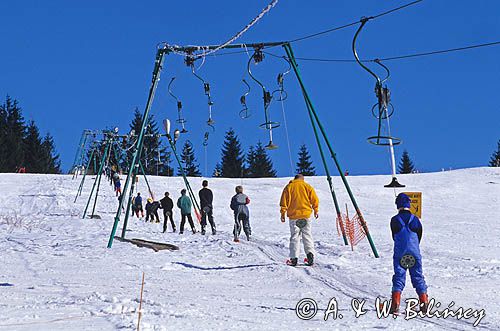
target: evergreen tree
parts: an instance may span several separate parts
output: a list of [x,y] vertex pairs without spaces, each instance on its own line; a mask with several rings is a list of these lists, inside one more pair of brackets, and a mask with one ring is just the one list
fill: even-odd
[[[180,158],[183,165],[184,170],[186,176],[196,177],[200,177],[201,175],[199,170],[199,166],[196,162],[196,158],[194,152],[194,150],[190,142],[186,141],[184,144]],[[179,167],[178,171],[178,175],[182,175],[181,169]]]
[[299,153],[298,152],[299,159],[297,163],[296,162],[297,169],[296,167],[296,172],[305,176],[314,176],[316,175],[315,171],[315,167],[312,166],[311,156],[310,156],[306,146],[307,145],[303,144],[300,146]]
[[[254,155],[249,159],[254,161],[248,164],[248,172],[249,176],[253,178],[276,177],[276,172],[273,168],[273,164],[268,155],[264,147],[261,142],[258,142],[254,150]],[[247,157],[248,160],[248,154]]]
[[246,155],[246,162],[247,166],[244,170],[244,177],[253,178],[257,177],[256,176],[255,171],[255,148],[252,146],[250,146],[248,151]]
[[43,151],[44,157],[42,161],[42,172],[44,173],[57,174],[61,173],[59,156],[56,152],[55,147],[52,136],[48,133],[44,138],[41,146]]
[[215,177],[221,177],[222,175],[222,168],[220,164],[221,163],[217,163],[213,172],[212,176]]
[[172,166],[171,165],[172,159],[171,152],[170,152],[165,149],[164,150],[162,154],[161,152],[161,159],[160,157],[161,162],[159,167],[160,171],[159,170],[159,175],[163,176],[167,176],[169,177],[174,176],[174,170]]
[[[140,159],[147,175],[167,175],[172,175],[173,171],[170,165],[170,154],[162,144],[160,140],[158,126],[153,115],[149,115],[148,122],[145,131],[145,136],[143,140],[143,147]],[[128,146],[135,142],[141,130],[143,115],[136,106],[134,112],[134,116],[129,128],[135,132],[135,136],[128,144]],[[132,147],[128,154],[128,160],[131,161],[134,150]]]
[[497,150],[493,152],[493,153],[490,159],[489,166],[492,167],[500,167],[500,139],[497,143]]
[[53,139],[49,134],[43,139],[41,139],[39,130],[33,120],[26,127],[21,109],[18,105],[18,100],[12,100],[8,95],[4,104],[0,105],[0,172],[16,172],[23,166],[27,172],[36,173],[60,173],[60,162],[55,150]]
[[225,139],[223,143],[221,164],[221,177],[230,178],[235,178],[242,177],[244,171],[244,167],[243,163],[244,159],[242,150],[241,145],[233,129],[231,128],[226,132]]
[[402,157],[399,165],[398,166],[398,170],[400,174],[408,174],[413,173],[415,169],[414,165],[409,156],[408,152],[405,150],[402,155]]
[[18,106],[17,100],[13,100],[7,95],[6,102],[0,107],[4,123],[2,126],[2,147],[0,153],[0,158],[4,162],[2,162],[0,171],[5,172],[15,172],[20,167],[24,166],[24,158],[23,139],[25,135],[25,125],[21,110]]
[[24,165],[27,172],[32,173],[43,173],[45,169],[43,168],[43,164],[45,160],[46,155],[42,147],[42,140],[40,136],[39,130],[33,121],[31,121],[28,126],[26,130],[26,135],[24,139],[24,148],[25,160]]
[[8,148],[6,144],[7,128],[7,110],[6,112],[7,106],[5,102],[4,104],[0,105],[0,172],[7,172],[7,165],[6,163],[8,155]]

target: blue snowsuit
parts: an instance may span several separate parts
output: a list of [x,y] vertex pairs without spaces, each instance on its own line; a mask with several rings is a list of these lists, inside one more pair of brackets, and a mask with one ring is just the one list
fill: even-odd
[[393,258],[394,274],[392,280],[393,285],[392,292],[402,292],[405,286],[406,276],[406,269],[400,265],[400,259],[407,254],[412,255],[415,259],[415,265],[409,269],[412,284],[416,291],[419,295],[427,292],[427,286],[423,275],[422,264],[422,258],[420,253],[419,244],[422,232],[422,226],[418,217],[405,210],[401,210],[398,214],[391,219],[391,229],[393,234],[394,244],[394,253]]

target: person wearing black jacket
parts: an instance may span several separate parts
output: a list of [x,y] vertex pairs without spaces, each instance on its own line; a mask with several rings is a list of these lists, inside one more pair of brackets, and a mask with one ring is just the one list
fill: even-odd
[[205,233],[205,228],[207,224],[207,218],[210,223],[213,235],[217,234],[216,233],[216,228],[213,216],[213,195],[212,191],[208,188],[207,188],[209,182],[205,179],[202,183],[203,188],[199,191],[199,195],[202,215],[201,224],[202,229],[201,234],[204,235]]
[[169,196],[169,192],[165,192],[165,194],[164,198],[160,200],[161,207],[163,210],[164,220],[163,229],[163,233],[165,233],[167,229],[167,226],[168,218],[170,218],[171,225],[174,233],[175,231],[176,233],[176,227],[173,218],[173,202],[171,198]]
[[146,211],[146,223],[150,218],[152,223],[153,222],[154,222],[156,218],[156,223],[159,223],[160,221],[158,213],[158,210],[161,206],[159,202],[158,201],[154,201],[151,197],[147,199],[147,203],[145,207]]

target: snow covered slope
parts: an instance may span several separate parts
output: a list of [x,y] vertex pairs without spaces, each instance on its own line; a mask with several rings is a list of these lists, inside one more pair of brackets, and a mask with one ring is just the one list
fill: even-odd
[[[477,168],[438,173],[403,175],[398,177],[409,191],[423,191],[423,215],[424,235],[422,243],[423,264],[430,296],[436,298],[445,308],[453,301],[456,307],[484,309],[487,315],[476,328],[471,327],[475,318],[458,320],[454,318],[378,319],[374,310],[375,297],[390,298],[392,267],[392,241],[388,221],[395,212],[394,191],[383,187],[389,180],[388,176],[352,176],[348,178],[365,217],[381,257],[375,259],[366,240],[351,251],[337,235],[333,203],[324,177],[306,178],[316,189],[320,198],[320,218],[312,224],[318,263],[313,267],[289,267],[284,264],[288,254],[288,225],[279,222],[278,204],[281,191],[290,178],[245,180],[209,179],[215,196],[214,213],[219,232],[216,236],[195,234],[161,233],[161,225],[130,219],[127,237],[169,242],[180,246],[180,251],[154,251],[115,240],[112,249],[106,248],[117,203],[109,183],[103,182],[96,212],[102,219],[81,219],[82,213],[93,181],[89,177],[77,203],[72,203],[80,181],[64,175],[0,174],[0,330],[107,330],[136,329],[142,271],[145,277],[141,330],[344,330],[349,329],[446,330],[500,330],[500,259],[499,255],[500,221],[500,168]],[[243,184],[250,201],[253,241],[232,242],[232,213],[228,207],[235,185]],[[157,196],[168,190],[175,199],[182,186],[182,179],[151,177],[150,181]],[[313,298],[320,309],[312,320],[300,320],[295,313],[296,302],[304,298]],[[342,319],[322,319],[331,298],[336,298]],[[351,303],[352,298],[366,299],[367,314],[355,319]],[[349,202],[337,176],[333,181],[342,207]],[[403,298],[416,297],[408,277]],[[190,182],[197,192],[202,179],[194,178]],[[141,177],[138,190],[145,196],[147,190]],[[176,210],[176,224],[180,215]]]

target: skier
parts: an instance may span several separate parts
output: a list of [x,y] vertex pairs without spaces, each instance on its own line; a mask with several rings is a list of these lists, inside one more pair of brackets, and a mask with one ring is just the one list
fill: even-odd
[[213,213],[213,195],[212,191],[208,187],[208,180],[203,180],[202,184],[203,188],[199,191],[199,195],[202,215],[201,224],[201,234],[205,236],[205,228],[207,224],[207,218],[210,223],[213,235],[217,234],[216,233],[216,227],[214,222]]
[[158,213],[158,209],[161,207],[159,202],[158,201],[154,201],[151,197],[147,199],[147,202],[145,207],[146,211],[146,217],[145,221],[147,222],[150,218],[152,223],[156,218],[156,223],[159,223],[160,221]]
[[421,312],[427,312],[428,304],[427,286],[423,275],[422,264],[422,258],[420,252],[419,244],[422,237],[422,225],[418,217],[414,215],[410,212],[410,199],[405,193],[400,193],[396,198],[395,202],[398,210],[398,214],[392,217],[390,225],[394,244],[393,264],[394,270],[394,274],[392,278],[392,302],[390,312],[398,315],[401,295],[405,285],[407,268],[409,271],[412,283],[419,297]]
[[183,234],[185,222],[187,218],[191,227],[193,235],[194,233],[195,235],[196,231],[194,224],[191,214],[191,208],[192,206],[190,198],[186,195],[186,189],[182,189],[181,192],[181,196],[177,201],[177,206],[181,211],[181,217],[180,230],[179,234]]
[[245,234],[248,241],[250,240],[251,230],[249,216],[249,210],[247,206],[250,202],[250,199],[243,192],[243,186],[236,186],[235,190],[237,194],[233,196],[231,200],[230,207],[234,212],[234,216],[235,222],[233,233],[235,242],[239,242],[239,237],[242,227]]
[[142,196],[141,198],[139,191],[134,199],[133,205],[135,209],[136,216],[139,218],[139,211],[141,214],[140,220],[141,219],[144,217],[144,212],[142,204]]
[[114,183],[115,173],[115,169],[116,168],[112,167],[111,168],[109,171],[109,176],[110,184],[113,185]]
[[119,176],[115,179],[114,184],[114,186],[117,198],[120,194],[121,196],[121,182]]
[[169,192],[165,192],[165,196],[160,201],[161,207],[163,210],[164,220],[163,229],[163,233],[165,233],[167,229],[167,222],[169,218],[170,220],[174,234],[176,231],[176,227],[173,218],[173,202],[171,198],[169,196]]
[[311,222],[309,219],[313,211],[314,216],[317,220],[318,216],[319,200],[312,186],[305,182],[303,174],[297,174],[294,179],[285,187],[282,193],[280,201],[281,222],[285,223],[285,215],[289,217],[290,237],[290,257],[289,264],[296,267],[298,260],[298,256],[300,252],[300,238],[302,237],[304,248],[307,258],[306,263],[311,266],[314,262],[314,245],[311,230]]

